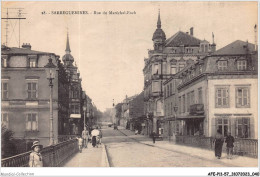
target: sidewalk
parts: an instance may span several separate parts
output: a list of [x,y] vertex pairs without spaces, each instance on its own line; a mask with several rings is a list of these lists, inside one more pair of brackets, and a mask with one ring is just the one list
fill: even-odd
[[[222,153],[222,155],[221,159],[216,159],[214,153],[215,152],[211,150],[194,147],[182,145],[175,144],[174,142],[170,142],[166,140],[162,141],[157,141],[154,145],[151,139],[143,135],[137,134],[139,135],[135,135],[133,131],[127,130],[121,127],[120,126],[119,131],[133,139],[134,139],[140,143],[147,145],[156,147],[161,149],[178,152],[178,153],[182,154],[189,155],[196,158],[208,160],[217,162],[224,165],[228,167],[257,167],[258,165],[258,159],[242,156],[236,156],[238,155],[233,156],[233,159],[227,159],[227,155],[226,153]],[[225,148],[225,146],[222,147]]]
[[109,167],[109,165],[105,148],[105,145],[103,144],[97,148],[93,148],[91,144],[89,142],[88,147],[89,148],[83,148],[82,153],[79,153],[79,152],[72,157],[68,162],[64,164],[64,167]]

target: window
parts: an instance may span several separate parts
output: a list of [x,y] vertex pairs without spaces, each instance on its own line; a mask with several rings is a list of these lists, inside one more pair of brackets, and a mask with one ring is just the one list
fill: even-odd
[[170,83],[170,95],[172,95],[172,83]]
[[1,120],[3,125],[7,127],[5,128],[9,128],[9,122],[8,113],[2,113]]
[[31,68],[34,67],[36,67],[36,59],[30,59],[29,64]]
[[164,97],[166,98],[167,97],[166,92],[166,85],[164,88]]
[[199,88],[198,91],[198,103],[201,104],[203,103],[202,98],[202,88]]
[[227,69],[227,61],[225,60],[222,60],[218,61],[218,70],[222,70],[222,71]]
[[27,87],[28,99],[36,99],[37,97],[37,83],[33,82],[31,83],[27,83]]
[[227,87],[219,87],[221,88],[216,88],[216,103],[215,101],[216,107],[229,107],[229,88]]
[[152,84],[152,88],[153,86],[152,91],[153,92],[159,92],[160,90],[160,85],[158,81],[154,81]]
[[172,84],[172,92],[174,95],[175,91],[175,81],[173,81]]
[[183,97],[183,107],[182,111],[184,114],[186,110],[185,106],[186,108],[185,103],[186,105],[185,100],[185,95],[181,96]]
[[193,90],[191,93],[190,91],[190,105],[196,104],[195,103],[195,94]]
[[181,71],[185,66],[185,64],[179,64],[179,71]]
[[26,130],[29,131],[34,131],[38,130],[38,129],[37,114],[35,113],[28,113],[27,115],[26,126]]
[[7,58],[3,58],[2,61],[3,62],[2,65],[3,67],[7,67]]
[[155,64],[154,67],[153,74],[158,74],[158,64]]
[[1,86],[2,86],[1,90],[2,94],[1,93],[2,97],[1,97],[4,101],[4,99],[8,99],[8,83],[6,82],[2,82]]
[[176,65],[171,65],[171,69],[170,73],[172,74],[176,74],[177,70],[176,69]]
[[173,115],[173,105],[171,101],[171,106],[170,111],[171,109],[171,115]]
[[167,97],[170,96],[170,92],[169,85],[167,85]]
[[204,45],[201,45],[201,52],[204,52]]
[[79,106],[80,105],[74,104],[76,105],[71,105],[71,114],[79,114],[80,113]]
[[190,93],[187,93],[187,110],[189,113],[190,109]]
[[227,118],[217,118],[216,121],[216,126],[217,130],[220,130],[220,133],[225,136],[227,136],[227,134],[229,130],[229,119]]
[[182,107],[181,97],[179,97],[179,102],[180,108],[178,109],[179,111],[179,115],[181,113]]
[[236,123],[237,121],[236,133],[237,137],[242,138],[248,138],[251,136],[249,135],[250,129],[250,119],[248,118],[237,118]]
[[238,60],[237,63],[237,69],[240,70],[246,70],[247,66],[247,64],[246,60]]
[[239,107],[250,107],[249,99],[250,97],[249,92],[249,88],[247,87],[238,87],[240,88],[236,88],[236,106]]

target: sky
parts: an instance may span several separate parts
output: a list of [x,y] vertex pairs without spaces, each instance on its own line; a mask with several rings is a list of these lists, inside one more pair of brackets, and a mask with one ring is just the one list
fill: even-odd
[[[17,9],[10,8],[22,8],[23,15],[26,19],[20,21],[20,39],[21,43],[30,43],[33,50],[48,52],[52,52],[62,57],[65,53],[67,33],[68,32],[69,36],[71,52],[79,69],[83,89],[90,97],[99,110],[103,111],[107,108],[111,108],[114,100],[115,104],[122,102],[126,95],[131,96],[139,93],[143,90],[144,82],[143,74],[144,62],[144,58],[148,58],[148,50],[153,48],[152,36],[156,28],[158,13],[158,9],[160,9],[162,28],[166,34],[166,38],[170,37],[180,30],[187,33],[192,26],[194,29],[194,36],[202,40],[205,39],[212,43],[212,32],[214,33],[217,50],[236,40],[248,41],[254,44],[255,40],[254,25],[258,23],[257,14],[257,2],[2,2],[2,17],[6,17],[6,8],[9,8],[9,17],[16,16]],[[18,21],[13,20],[9,20],[8,35],[8,47],[18,47],[19,30],[18,25]],[[51,14],[57,11],[88,11],[88,14],[73,14],[71,15]],[[1,24],[1,44],[5,43],[5,23],[2,19]],[[132,12],[129,14],[107,14],[111,11]],[[94,11],[102,13],[96,15]]]

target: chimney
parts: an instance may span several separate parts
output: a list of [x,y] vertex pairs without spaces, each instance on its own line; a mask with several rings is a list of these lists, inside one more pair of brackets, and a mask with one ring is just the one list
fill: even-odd
[[193,36],[193,27],[191,27],[190,30],[190,35]]
[[23,43],[22,48],[28,49],[31,50],[31,46],[30,43]]

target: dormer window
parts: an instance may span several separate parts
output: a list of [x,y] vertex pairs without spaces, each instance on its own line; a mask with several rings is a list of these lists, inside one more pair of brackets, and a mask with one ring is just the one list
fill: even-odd
[[30,68],[32,68],[36,67],[36,59],[30,59]]
[[227,70],[227,63],[228,65],[227,60],[219,60],[218,63],[218,70],[224,71],[222,70]]
[[247,61],[245,60],[238,60],[237,63],[237,69],[240,70],[246,70],[247,66]]
[[5,57],[3,60],[3,67],[7,67],[7,59]]

